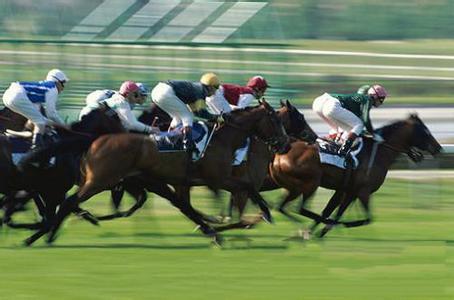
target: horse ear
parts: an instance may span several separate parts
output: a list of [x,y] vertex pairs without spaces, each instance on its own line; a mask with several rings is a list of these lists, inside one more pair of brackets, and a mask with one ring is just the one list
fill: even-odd
[[292,107],[292,105],[288,99],[286,99],[286,106],[290,108]]
[[286,103],[285,105],[282,99],[280,99],[280,103],[281,107],[287,106],[286,105]]
[[266,98],[263,98],[261,104],[262,104],[264,105],[266,109],[271,110],[272,108],[269,103],[264,99]]

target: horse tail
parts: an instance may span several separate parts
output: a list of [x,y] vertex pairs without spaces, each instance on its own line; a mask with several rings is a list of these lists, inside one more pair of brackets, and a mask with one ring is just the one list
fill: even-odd
[[43,147],[37,148],[30,152],[21,159],[21,164],[25,165],[33,162],[49,160],[53,156],[68,154],[79,154],[86,151],[89,147],[93,141],[93,139],[85,137],[76,137],[74,138],[64,139],[55,143],[53,143]]

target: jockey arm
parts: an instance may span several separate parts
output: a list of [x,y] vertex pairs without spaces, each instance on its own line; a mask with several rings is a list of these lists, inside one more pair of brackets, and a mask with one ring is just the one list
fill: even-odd
[[46,93],[45,100],[45,111],[48,119],[58,124],[62,125],[66,124],[64,122],[59,115],[56,108],[56,103],[58,99],[58,93],[56,88],[50,90]]
[[132,130],[149,134],[155,131],[152,127],[142,123],[138,121],[134,114],[133,114],[128,102],[126,101],[122,101],[121,104],[116,106],[115,110],[118,114],[121,120],[124,127],[128,130]]
[[361,118],[363,121],[365,128],[369,133],[373,134],[373,127],[370,119],[370,115],[371,103],[370,101],[367,102],[362,104],[361,115],[362,115]]
[[205,120],[214,120],[216,119],[218,114],[211,114],[206,108],[206,104],[204,100],[200,99],[195,102],[190,104],[189,106],[194,115],[200,119]]
[[226,99],[225,98],[221,89],[218,89],[214,95],[206,98],[206,103],[209,109],[209,111],[215,114],[218,114],[230,112],[233,109],[235,109],[234,106],[230,105]]
[[250,94],[241,94],[239,98],[238,103],[235,107],[235,105],[229,105],[233,108],[231,109],[241,109],[247,107],[251,105],[255,98],[254,95]]

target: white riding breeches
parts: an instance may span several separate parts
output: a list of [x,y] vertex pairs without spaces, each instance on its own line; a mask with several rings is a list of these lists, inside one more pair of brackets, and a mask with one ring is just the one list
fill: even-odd
[[163,83],[158,83],[153,89],[151,93],[151,97],[153,102],[170,115],[173,119],[171,123],[171,128],[175,128],[177,125],[181,124],[185,127],[190,126],[192,127],[193,121],[193,115],[188,106],[179,99],[176,95],[172,87],[167,84]]
[[350,111],[342,107],[340,101],[327,93],[325,93],[314,100],[312,108],[331,128],[334,132],[353,132],[357,135],[360,135],[364,127],[363,121],[358,117]]
[[43,116],[39,110],[40,106],[38,103],[32,103],[29,99],[23,87],[17,83],[13,82],[3,95],[3,101],[4,105],[13,111],[25,117],[31,121],[35,126],[34,133],[44,133],[46,124],[48,124],[49,120]]

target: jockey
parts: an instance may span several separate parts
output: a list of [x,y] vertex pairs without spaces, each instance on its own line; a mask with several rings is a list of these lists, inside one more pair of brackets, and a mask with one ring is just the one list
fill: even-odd
[[369,113],[372,106],[377,107],[381,106],[388,94],[382,85],[374,84],[367,90],[367,94],[343,94],[325,93],[314,100],[313,105],[313,110],[330,126],[332,130],[338,133],[343,133],[344,142],[339,151],[340,156],[345,156],[348,152],[356,139],[362,132],[364,128],[372,135],[373,131]]
[[206,98],[206,102],[210,111],[215,114],[227,113],[238,108],[244,108],[250,105],[254,99],[260,99],[264,94],[267,88],[269,87],[267,82],[262,76],[255,76],[249,79],[247,86],[243,86],[231,84],[222,84],[215,94]]
[[106,89],[102,90],[96,90],[87,95],[85,102],[86,102],[86,106],[82,108],[82,109],[79,115],[79,121],[83,116],[87,114],[93,110],[98,108],[99,107],[99,103],[103,101],[112,97],[113,95],[118,93],[117,91]]
[[144,97],[137,83],[130,81],[126,81],[122,83],[122,84],[118,93],[116,93],[110,98],[103,101],[114,110],[116,111],[120,118],[123,125],[127,130],[131,131],[135,131],[143,133],[148,134],[154,133],[156,130],[152,127],[144,124],[138,121],[136,117],[132,112],[132,106],[136,104],[143,104],[146,99],[146,92]]
[[[99,108],[99,104],[104,101],[110,98],[116,94],[118,94],[118,92],[114,90],[105,89],[103,90],[96,90],[90,93],[86,98],[86,105],[81,111],[79,115],[79,121],[85,115],[95,109]],[[140,91],[140,97],[142,97],[142,103],[146,101],[149,92],[149,88],[145,84],[141,83],[136,83]],[[131,104],[131,108],[134,109],[134,104]]]
[[[33,148],[38,147],[43,145],[43,135],[45,132],[46,125],[54,125],[52,124],[64,125],[64,122],[58,114],[56,108],[56,104],[58,100],[58,96],[64,89],[65,84],[69,81],[68,77],[59,69],[53,69],[49,71],[45,80],[36,82],[13,82],[3,94],[3,102],[6,107],[30,120],[34,125],[34,129],[32,143]],[[39,111],[42,106],[44,106],[46,117]]]
[[178,80],[170,80],[158,83],[153,89],[151,93],[152,101],[172,117],[172,122],[169,128],[174,128],[180,124],[183,126],[183,146],[188,152],[192,152],[196,148],[192,138],[192,127],[194,116],[192,110],[198,117],[205,118],[213,117],[204,108],[206,98],[214,95],[220,84],[219,78],[213,73],[206,73],[201,78],[199,82],[195,82]]

